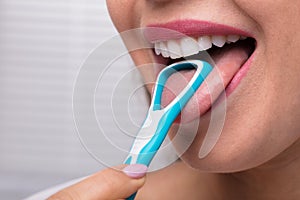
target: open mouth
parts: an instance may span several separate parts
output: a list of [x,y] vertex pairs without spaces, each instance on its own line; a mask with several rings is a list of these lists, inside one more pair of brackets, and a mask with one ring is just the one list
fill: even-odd
[[[194,98],[194,102],[200,102],[198,108],[193,108],[189,105],[187,105],[175,122],[188,122],[194,119],[210,110],[213,103],[217,101],[218,97],[224,92],[230,94],[227,90],[235,76],[252,55],[256,47],[256,42],[254,38],[232,35],[234,36],[202,36],[198,41],[193,38],[185,38],[174,40],[155,42],[153,50],[158,58],[159,56],[162,64],[169,65],[184,60],[203,60],[218,68],[218,73],[215,71],[207,78],[212,80],[217,76],[222,76],[221,79],[222,80],[221,87],[217,84],[209,89],[201,88],[199,90],[192,99]],[[179,93],[182,90],[186,83],[192,76],[194,72],[183,72],[179,75],[173,75],[172,79],[167,82],[162,101],[163,106],[168,105]],[[189,103],[194,105],[199,103]],[[195,110],[199,112],[195,114]],[[204,90],[210,90],[208,92]],[[182,79],[184,77],[184,82]]]
[[254,38],[244,36],[234,35],[229,35],[227,36],[202,36],[196,39],[189,37],[173,40],[155,42],[153,49],[155,53],[159,57],[158,59],[162,64],[169,65],[183,60],[200,59],[210,63],[214,67],[215,63],[220,56],[221,55],[233,49],[237,48],[241,49],[247,53],[249,59],[254,51],[256,46],[256,42]]
[[[250,67],[251,61],[254,56],[257,44],[256,40],[248,33],[225,25],[215,24],[207,22],[191,20],[186,20],[182,21],[177,21],[161,25],[155,25],[154,28],[165,28],[161,30],[151,29],[145,34],[147,39],[153,44],[153,53],[155,56],[156,62],[161,64],[154,74],[158,75],[163,66],[172,64],[184,60],[201,60],[209,63],[215,68],[206,79],[209,86],[202,84],[182,111],[180,116],[181,120],[176,119],[176,122],[189,122],[209,111],[214,103],[221,101],[224,95],[229,96],[239,84],[242,78],[245,77],[247,72]],[[162,106],[168,105],[181,91],[194,74],[192,70],[173,74],[166,83],[162,98]],[[172,32],[174,30],[178,31],[179,28],[181,34],[177,34]],[[168,31],[166,28],[171,28],[172,31]],[[221,80],[218,83],[217,79]]]

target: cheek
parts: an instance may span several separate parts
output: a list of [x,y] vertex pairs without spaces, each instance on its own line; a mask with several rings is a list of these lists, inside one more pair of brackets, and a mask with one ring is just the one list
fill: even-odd
[[236,5],[239,9],[255,21],[259,27],[257,27],[265,31],[269,29],[273,29],[277,28],[275,33],[273,32],[274,35],[279,34],[286,31],[285,27],[291,27],[299,29],[298,26],[294,26],[295,24],[299,24],[300,10],[300,2],[297,0],[292,0],[288,1],[284,0],[263,0],[265,1],[259,0],[254,0],[250,1],[246,0],[234,0]]
[[264,46],[264,55],[263,59],[265,64],[262,66],[264,71],[266,82],[268,86],[268,92],[273,95],[272,103],[277,105],[278,109],[281,113],[285,113],[289,112],[298,115],[294,109],[300,108],[299,97],[300,93],[298,87],[300,83],[300,63],[299,65],[300,57],[300,34],[296,34],[300,31],[300,1],[296,0],[292,0],[288,1],[284,0],[263,0],[265,1],[255,0],[250,1],[246,0],[234,0],[237,6],[254,20],[260,30],[260,45]]
[[139,20],[138,13],[138,5],[136,0],[128,0],[124,1],[116,0],[108,0],[106,1],[109,12],[109,13],[114,24],[118,31],[121,32],[134,28],[135,28],[135,24],[137,24],[138,18]]

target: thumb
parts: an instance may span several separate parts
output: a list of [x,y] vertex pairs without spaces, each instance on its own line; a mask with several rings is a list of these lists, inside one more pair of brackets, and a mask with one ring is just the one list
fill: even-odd
[[116,167],[115,169],[111,168],[106,169],[95,174],[82,181],[63,190],[51,196],[48,200],[97,200],[109,200],[124,199],[128,197],[135,192],[144,185],[145,181],[145,176],[147,169],[146,165],[134,164],[125,167],[124,165]]

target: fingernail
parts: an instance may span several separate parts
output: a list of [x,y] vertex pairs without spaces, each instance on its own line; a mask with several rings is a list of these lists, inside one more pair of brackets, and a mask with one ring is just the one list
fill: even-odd
[[148,168],[146,165],[138,164],[131,164],[133,165],[129,165],[125,167],[122,171],[128,176],[132,178],[140,178],[144,176],[145,176],[146,172],[147,172]]

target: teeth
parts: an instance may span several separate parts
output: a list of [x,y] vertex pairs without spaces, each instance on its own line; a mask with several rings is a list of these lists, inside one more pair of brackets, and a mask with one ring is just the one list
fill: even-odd
[[223,47],[226,42],[226,37],[224,36],[212,36],[212,42],[215,46],[219,47]]
[[184,57],[189,56],[195,54],[197,54],[200,50],[199,46],[195,40],[191,38],[187,37],[186,38],[182,38],[180,41],[182,56]]
[[161,54],[161,49],[160,44],[162,43],[157,43],[159,42],[155,43],[154,49],[156,54],[158,55]]
[[198,38],[198,43],[201,51],[203,51],[211,48],[212,46],[212,41],[210,36],[203,36]]
[[182,57],[181,55],[180,44],[179,45],[178,41],[174,40],[169,40],[167,43],[168,52],[169,52],[171,58],[174,59]]
[[168,52],[167,45],[163,42],[161,42],[160,45],[160,49],[163,57],[170,57]]
[[235,42],[239,40],[240,38],[240,36],[238,35],[228,35],[227,37],[227,41],[231,42]]
[[189,37],[185,37],[180,39],[156,42],[155,41],[154,48],[155,52],[157,55],[161,55],[160,54],[164,57],[174,59],[190,56],[196,54],[200,51],[204,51],[210,49],[213,45],[218,47],[222,47],[227,43],[233,43],[238,41],[239,40],[243,40],[248,38],[244,36],[234,35],[223,36],[219,35],[215,35],[213,36],[202,36],[197,38],[197,39]]

